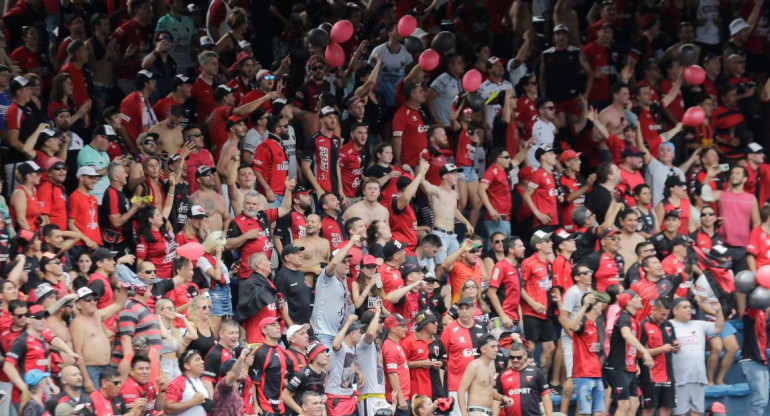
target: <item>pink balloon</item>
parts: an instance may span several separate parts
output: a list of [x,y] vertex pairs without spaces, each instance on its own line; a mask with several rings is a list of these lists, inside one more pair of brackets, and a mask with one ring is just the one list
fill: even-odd
[[346,42],[352,37],[354,32],[354,28],[351,22],[347,20],[341,20],[334,24],[331,31],[330,36],[331,42],[340,44]]
[[197,242],[191,242],[181,246],[177,248],[177,256],[186,258],[192,260],[196,260],[204,255],[204,250],[203,245]]
[[414,16],[408,15],[404,15],[399,21],[397,25],[397,29],[400,36],[404,37],[411,36],[414,32],[417,26],[417,21]]
[[756,279],[759,285],[766,288],[770,288],[770,265],[765,265],[758,269],[756,275]]
[[682,123],[686,126],[690,127],[694,127],[700,125],[704,121],[705,117],[705,113],[703,109],[699,106],[695,106],[686,110],[686,111],[683,117]]
[[480,86],[482,82],[482,76],[480,72],[474,69],[472,69],[465,73],[462,79],[462,85],[465,91],[471,93],[477,91]]
[[427,49],[421,53],[418,61],[419,65],[423,70],[428,71],[432,71],[438,66],[440,59],[439,53],[432,49]]
[[705,80],[706,76],[705,72],[703,68],[697,65],[692,65],[686,67],[683,72],[684,77],[687,82],[692,85],[698,85],[702,84]]
[[342,66],[345,60],[345,54],[342,48],[339,44],[335,43],[330,43],[327,47],[325,51],[325,57],[327,64],[333,67],[338,67]]

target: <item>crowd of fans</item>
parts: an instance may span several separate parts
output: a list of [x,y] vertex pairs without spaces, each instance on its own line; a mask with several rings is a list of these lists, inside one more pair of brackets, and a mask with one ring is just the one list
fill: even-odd
[[[586,415],[704,414],[706,385],[721,385],[736,358],[750,386],[749,415],[762,415],[768,402],[766,311],[736,290],[734,275],[770,264],[770,164],[764,162],[770,137],[770,11],[762,0],[607,0],[578,2],[571,0],[378,0],[360,1],[4,0],[0,28],[0,215],[0,415],[121,415],[484,416],[550,415],[557,411]],[[328,34],[341,19],[351,23],[354,35],[341,44],[345,62],[335,67]],[[439,41],[440,66],[430,71],[419,53]],[[693,61],[705,70],[705,82],[691,85],[682,73]],[[684,127],[685,110],[699,106],[706,119]],[[483,82],[467,92],[463,74],[478,70]],[[399,21],[408,14],[418,26],[407,34]],[[735,320],[743,320],[742,346],[738,341]]]

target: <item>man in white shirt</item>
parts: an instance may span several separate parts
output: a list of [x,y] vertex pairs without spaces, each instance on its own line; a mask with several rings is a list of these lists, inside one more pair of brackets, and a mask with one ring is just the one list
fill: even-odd
[[388,34],[388,41],[374,48],[371,53],[369,59],[369,65],[374,66],[375,62],[374,57],[377,53],[380,55],[382,63],[377,79],[376,86],[377,90],[383,93],[388,107],[395,107],[395,91],[398,84],[405,76],[404,68],[413,60],[412,56],[401,43],[401,37],[398,32],[396,21],[388,24],[385,29]]
[[533,145],[529,149],[527,155],[527,164],[534,169],[538,169],[540,165],[535,156],[535,152],[538,148],[552,146],[555,140],[556,128],[554,122],[556,118],[556,110],[554,102],[550,98],[542,97],[537,99],[536,103],[539,114],[536,121],[533,126],[532,133]]
[[487,127],[491,130],[495,117],[502,109],[502,103],[504,103],[505,95],[504,91],[509,90],[513,90],[513,86],[509,81],[504,79],[504,72],[505,60],[492,55],[487,61],[489,78],[483,82],[479,88],[478,92],[484,99],[487,104],[485,108],[486,114],[486,119]]

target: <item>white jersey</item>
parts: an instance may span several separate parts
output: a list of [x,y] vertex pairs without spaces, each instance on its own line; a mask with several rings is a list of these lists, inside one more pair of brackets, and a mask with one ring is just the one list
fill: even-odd
[[702,26],[697,26],[695,30],[697,42],[712,45],[720,44],[719,28],[713,20],[719,16],[720,0],[699,0],[697,5],[696,16],[697,20],[704,20],[707,22]]
[[369,64],[373,66],[374,64],[373,56],[379,52],[382,62],[379,74],[377,80],[377,90],[384,93],[388,106],[395,107],[395,91],[398,84],[405,76],[405,66],[413,61],[412,55],[408,52],[404,46],[400,46],[399,50],[395,54],[390,52],[386,42],[373,49],[369,58]]
[[499,84],[488,79],[482,83],[477,92],[484,98],[485,102],[490,102],[486,106],[486,121],[488,126],[492,127],[495,116],[501,112],[504,104],[506,90],[513,90],[513,86],[508,80],[503,80]]
[[534,123],[532,131],[533,146],[528,150],[527,157],[527,164],[533,167],[535,169],[540,167],[539,163],[535,157],[535,152],[538,147],[548,146],[552,146],[555,140],[556,128],[553,123],[544,121],[538,118],[536,122]]

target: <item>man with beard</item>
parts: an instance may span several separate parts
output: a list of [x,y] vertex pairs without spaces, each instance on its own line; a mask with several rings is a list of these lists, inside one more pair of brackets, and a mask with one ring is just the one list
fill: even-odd
[[623,257],[619,254],[620,244],[620,232],[613,227],[603,231],[598,235],[601,249],[589,255],[582,260],[591,270],[595,270],[593,285],[597,291],[604,291],[610,286],[620,284],[624,274],[624,262]]
[[[226,120],[227,139],[222,145],[214,150],[214,159],[218,161],[216,166],[217,173],[223,177],[227,172],[225,168],[227,161],[231,159],[236,160],[240,159],[240,145],[242,140],[248,131],[246,120],[237,115],[231,115]],[[210,141],[214,142],[213,134]],[[212,129],[210,124],[209,128],[211,133]]]
[[281,206],[285,189],[284,185],[288,172],[288,161],[281,141],[288,139],[288,123],[279,115],[268,116],[266,127],[268,134],[267,139],[257,146],[254,152],[252,162],[258,186],[257,190],[264,194],[271,207]]
[[390,215],[388,209],[380,204],[380,197],[381,193],[380,184],[376,179],[368,178],[363,185],[363,199],[344,211],[342,218],[346,220],[357,217],[363,219],[367,227],[376,220],[388,223]]
[[325,193],[319,198],[319,202],[323,211],[321,229],[319,233],[322,237],[329,241],[330,246],[332,250],[337,249],[342,242],[347,240],[348,236],[344,226],[344,222],[341,215],[341,202],[334,193]]
[[340,148],[340,157],[338,165],[339,172],[338,174],[342,182],[342,189],[345,199],[345,205],[350,206],[357,202],[361,199],[359,192],[363,176],[363,168],[368,165],[368,152],[363,149],[367,146],[368,132],[368,126],[360,122],[356,122],[350,125],[350,130],[348,135],[350,140]]
[[511,236],[504,239],[504,250],[505,258],[496,263],[492,270],[487,293],[490,305],[500,318],[504,329],[513,329],[514,326],[518,326],[522,317],[520,301],[520,288],[521,268],[520,263],[524,260],[525,248],[522,240],[517,236]]
[[[187,178],[194,178],[197,169],[201,166],[207,166],[211,168],[215,167],[214,160],[212,154],[206,147],[206,141],[201,129],[197,124],[190,124],[183,129],[184,148],[189,149],[189,154],[184,159],[184,166]],[[198,188],[197,181],[189,181],[190,188],[189,192],[195,192]],[[215,180],[219,180],[215,175]],[[179,151],[181,156],[182,150]]]
[[333,107],[325,106],[319,111],[320,130],[307,139],[303,153],[302,170],[304,177],[311,185],[317,195],[322,195],[326,192],[338,194],[342,187],[337,166],[339,155],[339,150],[343,140],[334,134],[338,124],[338,113]]
[[288,138],[283,138],[282,145],[288,161],[288,177],[298,177],[299,170],[296,152],[297,148],[297,138],[294,128],[290,123],[294,118],[293,113],[296,108],[288,104],[284,98],[278,98],[273,100],[272,109],[272,114],[282,116],[284,122],[287,124],[288,134]]
[[200,166],[196,172],[196,181],[200,188],[190,196],[189,201],[190,205],[200,205],[205,211],[208,218],[208,227],[210,231],[223,230],[227,230],[231,219],[225,199],[216,189],[216,182],[214,178],[215,173],[214,169],[206,166]]
[[236,102],[243,104],[242,98],[256,88],[253,79],[256,73],[257,64],[254,58],[250,55],[244,52],[242,52],[237,55],[236,60],[234,65],[237,69],[237,75],[225,85],[235,90],[233,94]]
[[48,181],[41,183],[38,187],[38,200],[41,206],[41,211],[46,223],[56,224],[62,229],[67,229],[68,206],[67,199],[68,198],[64,184],[67,174],[67,166],[63,160],[53,157],[48,160],[46,167],[48,172]]
[[[74,300],[78,297],[74,294],[68,294],[65,296],[59,297],[54,304],[47,308],[49,315],[46,321],[47,327],[58,337],[65,341],[72,348],[72,341],[71,334],[68,328],[69,323],[73,317]],[[41,268],[46,270],[47,275],[55,274],[56,272],[61,271],[61,265],[58,259],[50,260],[44,256],[43,258],[48,261],[43,262],[44,266],[41,265]],[[71,362],[69,357],[61,357],[67,362]],[[63,272],[56,275],[57,279]]]
[[346,140],[350,140],[356,125],[366,125],[365,110],[368,99],[368,97],[362,98],[356,95],[351,95],[345,102],[348,112],[348,117],[342,120],[341,125],[341,135]]
[[434,347],[441,342],[437,342],[438,324],[438,317],[427,309],[416,314],[414,332],[409,333],[401,342],[410,369],[409,374],[413,394],[419,394],[433,397],[432,375],[444,368],[444,362],[440,360],[432,360],[431,356]]
[[[319,97],[322,92],[330,91],[331,87],[330,83],[324,79],[326,65],[323,59],[319,56],[312,56],[307,64],[307,68],[311,71],[309,80],[304,84],[295,92],[293,105],[299,109],[313,113],[317,112],[317,105]],[[320,117],[325,117],[322,110]]]
[[[330,241],[320,236],[322,225],[321,217],[316,214],[309,214],[305,220],[305,235],[292,241],[293,244],[304,249],[302,264],[307,268],[319,268],[313,272],[320,272],[320,264],[328,261],[331,246]],[[315,276],[312,272],[307,272],[305,276],[307,282],[312,283]]]
[[290,209],[291,193],[294,189],[296,184],[295,179],[286,179],[286,192],[283,204],[277,208],[259,210],[259,194],[254,190],[247,191],[243,198],[243,211],[228,224],[226,250],[239,250],[240,263],[238,274],[241,279],[246,279],[252,274],[249,265],[249,258],[254,254],[263,252],[270,260],[273,250],[273,246],[270,229],[270,225],[280,217],[287,214]]
[[[428,154],[423,156],[429,160],[430,164],[428,171],[426,174],[426,180],[431,184],[435,186],[440,186],[442,181],[440,173],[441,168],[454,158],[454,153],[449,144],[448,136],[444,127],[435,125],[428,128],[427,134],[429,143],[428,146]],[[433,214],[431,211],[431,218]]]
[[291,211],[286,215],[278,219],[275,226],[274,234],[276,241],[276,250],[282,251],[283,246],[291,243],[295,240],[305,236],[306,234],[306,220],[305,216],[312,205],[311,191],[300,186],[294,190],[292,197],[292,202]]

